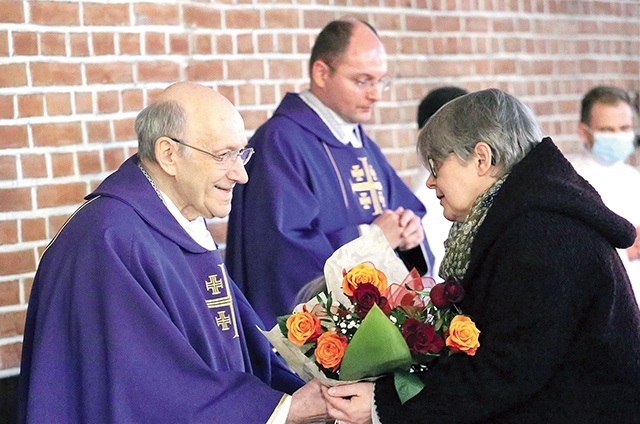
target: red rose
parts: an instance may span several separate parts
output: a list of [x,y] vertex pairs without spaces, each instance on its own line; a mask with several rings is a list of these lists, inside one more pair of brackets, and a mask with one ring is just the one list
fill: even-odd
[[434,306],[440,309],[449,307],[453,303],[458,303],[464,298],[464,290],[461,284],[453,277],[448,277],[443,283],[437,284],[431,288],[429,296]]
[[439,353],[444,345],[444,342],[441,336],[437,334],[432,326],[412,318],[405,320],[402,326],[402,334],[411,352],[415,354],[428,352]]
[[387,303],[387,299],[381,296],[379,289],[374,285],[369,283],[365,283],[357,286],[354,291],[352,296],[356,313],[363,319],[375,303],[384,311]]

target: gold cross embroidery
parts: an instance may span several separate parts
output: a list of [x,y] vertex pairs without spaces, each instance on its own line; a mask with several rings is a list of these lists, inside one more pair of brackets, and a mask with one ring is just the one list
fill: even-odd
[[211,275],[206,283],[206,289],[212,292],[213,295],[217,295],[220,294],[220,289],[223,288],[223,282],[220,278],[219,280],[216,275]]
[[217,325],[224,331],[230,330],[230,324],[233,325],[234,334],[234,338],[239,338],[235,313],[235,309],[229,286],[228,278],[224,264],[218,264],[221,272],[221,277],[219,280],[216,274],[210,275],[205,283],[207,290],[211,290],[213,295],[220,294],[220,289],[226,289],[227,295],[222,297],[218,297],[214,299],[207,299],[206,302],[208,309],[229,308],[230,316],[228,315],[226,311],[218,311],[215,320]]
[[370,209],[373,205],[373,215],[378,215],[382,213],[383,209],[386,205],[383,192],[383,187],[380,181],[378,181],[377,176],[373,167],[369,165],[367,156],[359,158],[362,165],[354,165],[351,170],[351,174],[355,181],[351,183],[352,190],[359,196],[360,203],[365,210]]

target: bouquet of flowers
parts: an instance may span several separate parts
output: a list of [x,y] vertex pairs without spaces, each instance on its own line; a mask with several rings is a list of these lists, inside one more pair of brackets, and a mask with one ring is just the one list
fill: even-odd
[[296,307],[292,313],[278,318],[278,324],[265,334],[287,363],[306,381],[316,377],[328,386],[356,381],[373,380],[384,374],[394,373],[396,389],[403,403],[421,391],[425,386],[414,372],[426,370],[442,358],[458,353],[474,356],[479,346],[479,331],[472,320],[463,314],[457,305],[464,297],[463,287],[453,277],[437,285],[432,277],[421,277],[414,269],[409,273],[388,244],[381,230],[377,229],[340,248],[325,264],[326,293]]

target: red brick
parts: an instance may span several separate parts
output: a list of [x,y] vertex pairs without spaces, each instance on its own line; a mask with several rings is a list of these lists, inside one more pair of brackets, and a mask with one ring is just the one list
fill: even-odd
[[0,252],[0,264],[4,264],[0,269],[0,275],[7,275],[18,274],[33,271],[35,268],[34,254],[32,248],[27,250],[25,250],[10,252]]
[[7,189],[0,189],[0,208],[0,212],[32,210],[32,206],[30,190],[29,188],[11,188]]
[[[183,15],[184,25],[188,27],[215,28],[214,29],[221,28],[222,24],[221,13],[219,10],[210,9],[196,6],[184,6],[183,11]],[[259,27],[259,24],[253,27],[254,28]],[[227,8],[227,15],[230,10]],[[228,15],[227,17],[227,23],[228,21]]]
[[71,99],[69,93],[47,93],[45,97],[46,103],[47,114],[51,116],[60,115],[71,115]]
[[428,32],[432,31],[433,26],[432,22],[432,18],[428,16],[416,15],[406,15],[406,25],[408,30],[419,32]]
[[82,203],[83,198],[86,194],[86,187],[85,183],[75,182],[77,183],[68,183],[62,184],[41,186],[37,187],[36,195],[38,208],[56,207],[66,205],[72,205]]
[[[17,311],[0,313],[0,337],[7,337],[19,335],[24,333],[24,324],[26,316],[26,311]],[[33,260],[33,252],[29,251],[29,252]]]
[[17,173],[16,160],[14,156],[0,156],[0,180],[13,180],[17,179]]
[[[230,60],[227,64],[230,79],[259,79],[264,78],[264,74],[262,61],[258,60]],[[274,67],[274,61],[271,61],[269,66]],[[272,74],[271,77],[275,77]]]
[[131,34],[123,33],[119,35],[119,46],[120,54],[139,55],[141,51],[140,34]]
[[89,152],[78,152],[77,154],[79,174],[83,175],[100,173],[102,171],[101,167],[100,154],[98,151],[93,151]]
[[29,155],[21,155],[20,159],[21,161],[23,177],[26,178],[43,178],[47,176],[46,160],[44,155],[36,154],[31,154]]
[[111,55],[115,53],[114,34],[112,33],[94,33],[92,42],[93,46],[93,51],[95,55]]
[[232,37],[229,35],[218,35],[215,40],[216,48],[216,52],[219,54],[233,54],[233,48]]
[[18,242],[18,226],[16,220],[9,220],[5,221],[0,221],[0,245],[5,245],[14,244]]
[[223,65],[221,61],[203,61],[201,62],[190,62],[185,71],[185,74],[188,80],[197,81],[202,81],[221,80],[223,77]]
[[[49,216],[49,235],[56,235],[68,219],[70,217],[67,215],[60,215],[56,216]],[[78,205],[82,204],[83,200],[78,201]],[[40,255],[42,254],[40,251]]]
[[13,50],[15,55],[38,55],[38,46],[37,37],[36,33],[32,32],[12,32],[13,44]]
[[193,53],[198,54],[212,54],[212,40],[210,34],[193,34]]
[[6,31],[0,31],[0,56],[4,57],[9,56],[9,39],[8,32]]
[[299,14],[297,9],[271,9],[273,10],[266,9],[264,13],[266,26],[268,28],[299,28],[300,24],[299,19]]
[[[272,34],[260,34],[257,38],[257,48],[259,52],[273,52],[276,50],[275,46],[275,42]],[[243,41],[238,36],[238,53],[253,53],[253,37],[247,35]]]
[[82,114],[83,113],[93,113],[93,100],[92,93],[88,92],[83,93],[75,93],[75,101],[76,113]]
[[57,154],[51,154],[51,161],[52,173],[53,177],[60,177],[74,175],[75,171],[74,166],[74,155],[71,153],[61,153]]
[[25,117],[42,116],[44,113],[44,96],[41,94],[28,94],[26,95],[19,95],[17,99],[18,101],[18,117]]
[[122,120],[114,120],[113,124],[114,126],[114,133],[116,141],[123,141],[136,140],[137,138],[134,128],[134,123],[135,119],[126,119]]
[[97,93],[97,97],[98,113],[113,113],[118,112],[119,108],[119,95],[117,91],[103,91]]
[[20,303],[20,299],[19,282],[14,280],[0,283],[0,306],[16,305]]
[[115,149],[109,149],[104,151],[104,155],[105,171],[113,171],[119,168],[124,161],[125,160],[125,156],[121,148]]
[[179,64],[173,62],[161,61],[156,61],[152,62],[142,62],[138,64],[138,82],[174,82],[178,80],[180,75],[179,68]]
[[14,119],[14,96],[10,95],[0,95],[0,119]]
[[129,90],[124,90],[122,93],[122,107],[123,111],[138,111],[142,109],[144,105],[143,101],[144,102],[142,90],[136,89]]
[[22,342],[8,344],[0,346],[0,369],[6,369],[15,368],[20,366],[21,360]]
[[254,86],[249,84],[243,84],[238,87],[239,101],[238,99],[239,105],[255,105],[257,102],[256,95],[256,91]]
[[302,69],[306,64],[301,63],[301,61],[297,60],[285,61],[287,60],[271,60],[269,67],[269,77],[273,79],[288,79],[292,78],[296,79],[302,77]]
[[31,9],[30,15],[32,23],[46,25],[79,25],[79,10],[78,3],[69,2],[38,1],[40,2],[27,2]]
[[86,64],[86,73],[87,83],[94,84],[107,84],[127,82],[132,82],[133,79],[131,65],[127,63],[119,62],[115,62],[109,63]]
[[63,85],[81,85],[82,81],[81,74],[81,67],[79,64],[63,63],[55,63],[34,62],[30,63],[31,77],[34,86]]
[[260,27],[260,14],[258,10],[249,10],[227,9],[226,16],[225,14],[227,28],[244,28],[251,29]]
[[109,121],[95,121],[93,122],[87,122],[86,124],[88,140],[90,143],[112,141],[110,126]]
[[[33,283],[33,279],[31,278],[25,278],[23,284],[25,294],[24,298],[28,300],[31,292],[31,290]],[[38,257],[41,257],[42,253],[43,252],[38,252]],[[40,249],[38,250],[42,249],[44,248],[38,248]]]
[[179,9],[177,5],[166,5],[150,3],[140,3],[134,5],[135,25],[176,25],[180,23],[179,16]]
[[76,122],[63,122],[65,123],[42,124],[34,124],[32,128],[34,145],[39,146],[57,146],[75,144],[81,143],[82,139],[80,124]]
[[17,125],[7,125],[5,126],[0,126],[0,139],[3,148],[20,147],[28,147],[27,130],[25,126]]
[[0,64],[0,87],[8,87],[25,86],[27,85],[26,68],[24,64],[20,63],[14,63],[12,64]]
[[40,36],[41,54],[49,56],[62,56],[66,55],[65,36],[63,33],[42,33]]
[[189,53],[189,38],[188,34],[170,34],[169,38],[169,42],[170,54],[177,55],[185,55]]
[[112,3],[104,4],[96,4],[86,3],[83,5],[84,25],[99,26],[109,25],[108,26],[130,25],[129,8],[129,4],[116,4]]
[[165,36],[163,33],[145,33],[145,50],[146,54],[166,54]]
[[21,229],[22,241],[33,241],[42,240],[46,239],[46,220],[43,218],[35,218],[31,219],[23,219],[21,223]]
[[23,23],[24,19],[23,2],[15,1],[4,1],[0,10],[0,22],[7,23]]
[[89,56],[89,46],[88,35],[84,33],[69,33],[71,56]]

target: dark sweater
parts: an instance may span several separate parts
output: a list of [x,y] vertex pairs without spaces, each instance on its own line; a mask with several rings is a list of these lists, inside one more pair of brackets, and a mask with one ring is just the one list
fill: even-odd
[[615,249],[631,246],[635,237],[634,227],[606,207],[595,190],[576,173],[550,139],[545,139],[514,167],[498,193],[473,243],[469,268],[462,282],[467,292],[460,308],[472,317],[480,331],[480,346],[475,357],[457,353],[448,363],[440,363],[421,375],[427,387],[403,406],[399,403],[391,377],[386,377],[376,384],[375,401],[382,423],[629,423],[640,422],[640,314],[625,270]]

